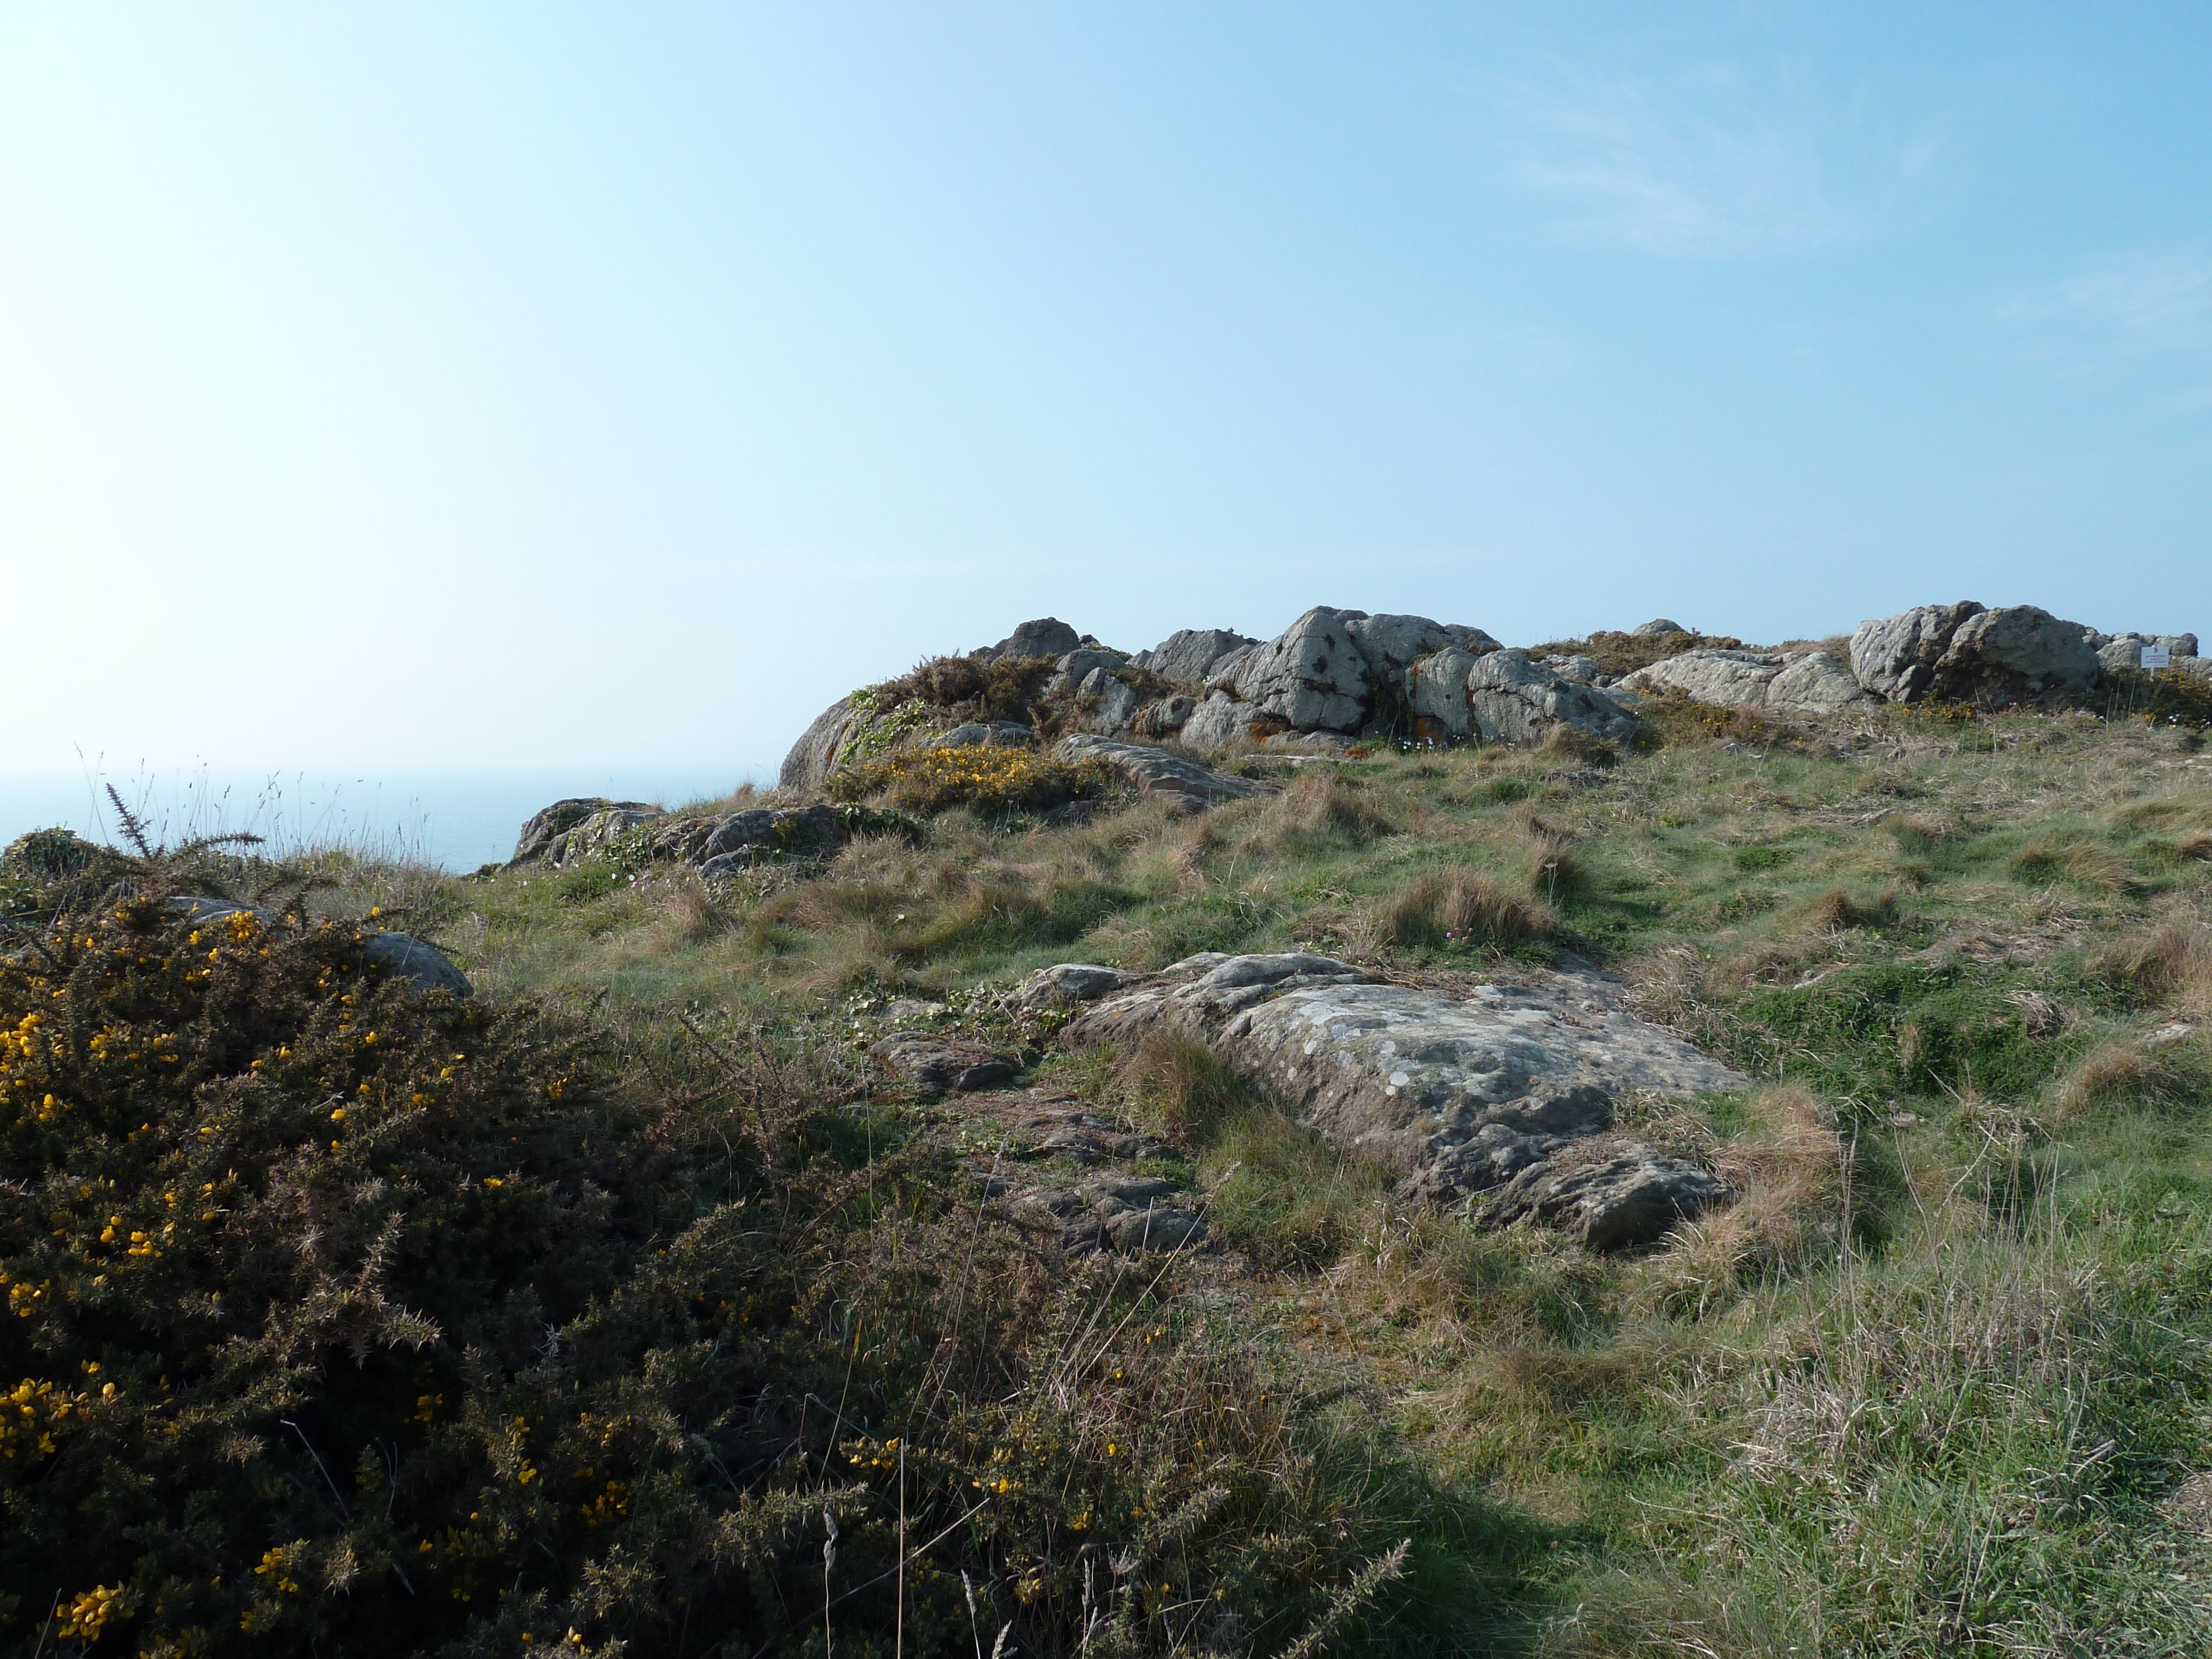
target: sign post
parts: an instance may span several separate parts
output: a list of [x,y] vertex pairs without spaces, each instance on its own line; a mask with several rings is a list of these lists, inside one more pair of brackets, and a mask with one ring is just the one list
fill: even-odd
[[2169,668],[2171,654],[2169,647],[2161,644],[2143,646],[2141,654],[2141,667],[2146,672],[2154,673]]

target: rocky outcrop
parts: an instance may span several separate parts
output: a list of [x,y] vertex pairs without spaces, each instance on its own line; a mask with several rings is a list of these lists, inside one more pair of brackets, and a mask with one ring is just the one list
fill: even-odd
[[1155,673],[1168,680],[1200,686],[1220,663],[1233,653],[1255,647],[1259,641],[1224,629],[1179,630],[1154,647],[1138,653],[1129,659],[1131,666]]
[[556,802],[532,816],[522,827],[509,866],[541,860],[559,862],[565,844],[563,838],[588,821],[609,813],[655,816],[662,810],[646,803],[632,801],[617,802],[605,798],[568,798]]
[[1208,684],[1227,691],[1281,728],[1355,732],[1364,723],[1372,707],[1372,680],[1366,659],[1355,643],[1348,624],[1364,615],[1316,606],[1298,618],[1282,635],[1243,655],[1226,672],[1217,669]]
[[1931,699],[1998,705],[2032,700],[2060,689],[2089,687],[2097,682],[2101,666],[2081,625],[2062,621],[2036,606],[2010,606],[1991,610],[1971,601],[1947,606],[1923,606],[1892,617],[1863,623],[1852,637],[1850,654],[1852,676],[1862,689],[1892,701],[1908,703]]
[[724,878],[757,866],[816,863],[836,855],[865,823],[865,816],[853,808],[819,804],[802,808],[750,808],[720,815],[672,820],[655,839],[651,854],[656,859],[692,865],[708,879]]
[[1499,650],[1479,658],[1467,677],[1468,718],[1473,734],[1485,742],[1522,745],[1541,742],[1559,724],[1608,741],[1626,741],[1635,733],[1635,718],[1598,688],[1563,678],[1518,650]]
[[804,807],[750,807],[719,814],[678,816],[633,805],[604,807],[550,837],[532,835],[531,829],[556,812],[552,807],[534,817],[525,828],[522,845],[539,849],[529,858],[519,857],[514,863],[540,862],[557,867],[607,854],[641,829],[651,831],[643,846],[632,849],[641,861],[689,864],[709,879],[725,877],[760,864],[817,863],[835,855],[858,832],[880,830],[913,832],[907,820],[852,806],[817,804]]
[[2107,670],[2141,669],[2143,647],[2149,646],[2163,646],[2169,653],[2168,670],[2194,673],[2201,678],[2207,677],[2201,665],[2197,636],[2192,634],[2156,635],[2127,633],[2111,636],[2092,635],[2089,641],[2096,652],[2100,666]]
[[[1407,1197],[1447,1202],[1507,1186],[1533,1170],[1569,1173],[1610,1159],[1629,1159],[1650,1178],[1632,1178],[1626,1164],[1606,1182],[1581,1176],[1526,1212],[1555,1219],[1571,1212],[1574,1229],[1603,1246],[1650,1243],[1675,1219],[1717,1196],[1719,1185],[1694,1167],[1632,1142],[1607,1143],[1604,1159],[1589,1154],[1612,1126],[1613,1103],[1628,1091],[1675,1094],[1745,1087],[1747,1078],[1625,1011],[1614,982],[1589,975],[1553,975],[1536,984],[1480,986],[1468,996],[1383,983],[1337,959],[1290,952],[1273,956],[1200,956],[1174,965],[1151,981],[1097,1000],[1065,1029],[1066,1042],[1130,1043],[1158,1030],[1201,1036],[1334,1145],[1373,1157],[1400,1171]],[[1673,1202],[1656,1200],[1653,1182],[1662,1177]],[[1534,1192],[1544,1177],[1531,1175],[1518,1192]]]
[[788,796],[801,799],[818,791],[834,769],[843,744],[861,711],[855,708],[849,698],[842,698],[815,718],[787,754],[780,769],[778,787]]
[[[418,991],[446,993],[460,999],[473,995],[473,988],[465,975],[437,948],[413,936],[356,923],[351,925],[362,933],[362,947],[364,957],[386,975],[409,983]],[[168,903],[191,921],[213,921],[242,911],[252,915],[267,929],[281,926],[281,919],[272,911],[218,899],[179,896],[170,898]]]
[[1632,637],[1646,637],[1674,635],[1686,635],[1691,632],[1670,619],[1658,618],[1642,624],[1632,630]]
[[977,659],[992,662],[1002,658],[1048,659],[1056,660],[1084,646],[1084,638],[1073,627],[1055,618],[1048,617],[1025,622],[994,646],[985,647],[973,653]]
[[1121,731],[1130,725],[1139,711],[1139,699],[1133,689],[1103,665],[1092,668],[1075,690],[1074,702],[1084,724],[1097,733],[1109,734]]
[[1669,658],[1623,677],[1621,688],[1642,693],[1672,692],[1711,704],[1823,713],[1872,701],[1842,665],[1822,651],[1788,653],[1702,648]]
[[1064,738],[1054,749],[1054,758],[1069,765],[1093,760],[1111,766],[1140,795],[1166,802],[1182,811],[1198,811],[1228,800],[1247,799],[1277,793],[1274,785],[1224,774],[1191,759],[1149,744],[1122,742],[1094,734],[1080,733]]
[[1029,747],[1036,738],[1031,726],[1013,721],[969,722],[952,728],[933,739],[933,746],[942,748],[985,747],[1015,748]]

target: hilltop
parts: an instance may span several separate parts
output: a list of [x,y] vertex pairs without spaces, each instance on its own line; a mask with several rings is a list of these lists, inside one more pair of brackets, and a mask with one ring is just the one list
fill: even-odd
[[[1207,629],[1125,654],[1048,621],[841,698],[798,744],[777,792],[708,802],[557,802],[524,827],[513,863],[466,878],[330,857],[275,867],[246,847],[106,850],[28,837],[5,855],[8,1166],[0,1171],[0,1384],[21,1396],[5,1462],[0,1640],[187,1652],[260,1640],[284,1651],[714,1653],[2198,1653],[2212,1642],[2212,753],[2193,638],[2097,634],[2025,607],[1942,606],[1767,650],[1668,626],[1510,651],[1476,628],[1316,610],[1273,642]],[[396,927],[465,969],[471,994],[391,975]]]

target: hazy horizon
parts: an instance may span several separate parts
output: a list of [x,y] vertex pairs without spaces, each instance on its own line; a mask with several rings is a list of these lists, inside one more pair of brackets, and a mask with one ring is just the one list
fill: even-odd
[[160,773],[407,775],[488,766],[550,773],[585,752],[642,775],[758,775],[834,696],[1048,613],[1126,647],[1207,625],[1269,636],[1312,604],[1420,613],[1531,641],[1667,617],[1750,640],[1821,635],[1923,602],[2033,603],[2102,629],[2212,632],[2212,111],[2201,94],[2212,15],[2204,7],[1682,5],[714,8],[53,9],[0,3],[0,563],[13,630],[0,775],[71,775],[82,756],[128,756]]

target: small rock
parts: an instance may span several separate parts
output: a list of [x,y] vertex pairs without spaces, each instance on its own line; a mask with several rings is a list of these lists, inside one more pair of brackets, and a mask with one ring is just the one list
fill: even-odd
[[1121,988],[1139,977],[1112,968],[1085,963],[1060,963],[1036,971],[1012,993],[1011,1000],[1019,1007],[1037,1008],[1067,1006],[1091,1001]]
[[872,1045],[869,1052],[890,1073],[931,1091],[965,1092],[1007,1086],[1020,1074],[1017,1062],[975,1044],[902,1032],[885,1036]]
[[[360,925],[366,935],[362,946],[364,956],[392,977],[404,980],[421,991],[444,991],[461,999],[473,995],[473,988],[465,974],[436,948],[412,936]],[[213,921],[243,910],[252,915],[266,927],[275,927],[281,921],[275,913],[222,900],[179,896],[170,898],[169,904],[193,921]]]
[[1502,1189],[1484,1210],[1485,1218],[1496,1226],[1526,1219],[1553,1224],[1596,1250],[1644,1247],[1656,1243],[1673,1227],[1730,1196],[1723,1182],[1697,1165],[1659,1153],[1642,1142],[1618,1142],[1610,1155],[1592,1161],[1548,1159],[1524,1170]]
[[1197,762],[1152,745],[1118,741],[1095,734],[1079,733],[1063,738],[1053,751],[1054,759],[1071,764],[1096,759],[1112,766],[1139,794],[1164,800],[1182,811],[1196,812],[1224,801],[1276,793],[1274,786],[1222,773]]

